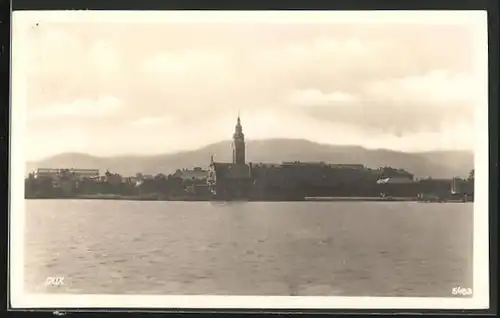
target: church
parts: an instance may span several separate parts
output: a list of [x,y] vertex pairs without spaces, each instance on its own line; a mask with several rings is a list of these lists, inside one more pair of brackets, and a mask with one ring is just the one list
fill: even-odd
[[[320,162],[285,162],[277,164],[253,163],[246,163],[246,144],[240,117],[238,116],[232,140],[232,162],[215,162],[212,155],[208,171],[207,184],[214,198],[222,200],[244,200],[248,199],[267,200],[302,200],[307,196],[319,195],[323,192],[330,193],[334,184],[346,178],[353,180],[363,178],[366,174],[366,170],[363,165],[333,165]],[[347,185],[344,183],[341,188],[348,189]]]
[[238,116],[232,143],[233,153],[231,163],[215,162],[214,163],[212,155],[209,170],[207,182],[213,195],[218,198],[225,199],[246,199],[253,185],[253,180],[251,172],[251,167],[246,163],[245,144],[245,138],[242,127],[240,117]]
[[303,200],[307,197],[352,196],[364,197],[379,196],[381,189],[387,188],[387,185],[379,184],[378,180],[385,180],[400,177],[405,180],[404,184],[400,182],[395,187],[404,192],[414,192],[414,186],[413,175],[401,169],[384,168],[370,169],[361,164],[336,164],[321,162],[307,162],[295,161],[276,164],[254,163],[247,163],[245,138],[239,114],[238,116],[232,140],[232,162],[215,162],[212,155],[208,171],[207,184],[214,198],[221,200],[284,200],[288,201]]

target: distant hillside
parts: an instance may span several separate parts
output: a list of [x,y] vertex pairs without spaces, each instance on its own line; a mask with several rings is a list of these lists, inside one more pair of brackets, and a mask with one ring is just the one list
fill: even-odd
[[[278,163],[284,161],[322,161],[332,163],[352,163],[363,164],[368,167],[375,168],[386,166],[405,169],[413,173],[418,177],[429,176],[440,178],[459,176],[467,176],[469,170],[473,168],[473,154],[469,152],[455,151],[438,151],[418,153],[407,153],[380,149],[376,150],[370,150],[356,146],[344,146],[324,145],[304,140],[292,139],[269,139],[267,140],[247,141],[247,162],[274,162]],[[211,153],[216,161],[230,161],[232,157],[231,141],[224,141],[207,146],[198,150],[169,154],[149,156],[131,156],[97,157],[79,153],[66,153],[58,155],[36,162],[27,162],[27,171],[42,167],[47,168],[97,168],[103,172],[107,169],[125,175],[134,175],[138,172],[154,174],[160,173],[169,174],[180,168],[191,168],[195,166],[206,167],[209,163]]]

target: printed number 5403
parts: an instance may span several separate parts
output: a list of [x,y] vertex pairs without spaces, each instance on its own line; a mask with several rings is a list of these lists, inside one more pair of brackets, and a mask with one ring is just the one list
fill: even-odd
[[454,287],[452,290],[452,294],[454,295],[465,296],[469,296],[473,293],[471,288],[463,288],[459,286],[460,287]]

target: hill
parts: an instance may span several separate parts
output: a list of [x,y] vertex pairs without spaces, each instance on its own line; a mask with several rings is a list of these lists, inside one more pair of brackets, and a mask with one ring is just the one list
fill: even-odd
[[[368,167],[375,168],[386,166],[405,169],[413,173],[418,177],[431,176],[435,178],[446,178],[456,176],[467,176],[468,172],[474,168],[473,153],[463,151],[439,151],[415,153],[409,153],[380,149],[373,150],[355,146],[345,146],[325,145],[298,139],[268,139],[247,141],[247,162],[274,162],[278,163],[284,161],[322,161],[332,163],[338,163],[363,164]],[[171,154],[144,156],[128,156],[100,157],[79,153],[64,153],[36,162],[30,162],[26,164],[27,171],[31,171],[37,168],[95,168],[100,169],[102,173],[107,170],[129,176],[134,175],[138,172],[153,174],[161,173],[168,174],[179,168],[206,167],[209,163],[210,155],[214,154],[215,161],[231,161],[232,153],[230,141],[222,141],[196,150]]]

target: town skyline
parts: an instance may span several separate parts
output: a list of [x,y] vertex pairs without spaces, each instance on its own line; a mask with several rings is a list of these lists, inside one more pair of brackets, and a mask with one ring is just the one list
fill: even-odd
[[41,20],[37,25],[26,29],[24,34],[27,68],[25,147],[26,160],[38,160],[61,153],[75,152],[98,156],[151,155],[195,150],[230,138],[239,111],[247,140],[283,138],[302,139],[322,144],[359,146],[365,148],[412,152],[440,150],[474,150],[474,113],[480,107],[481,75],[486,65],[476,64],[480,35],[472,23],[437,24],[371,23],[252,23],[115,23],[54,22]]

